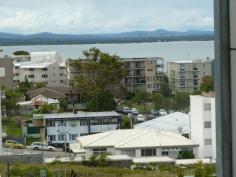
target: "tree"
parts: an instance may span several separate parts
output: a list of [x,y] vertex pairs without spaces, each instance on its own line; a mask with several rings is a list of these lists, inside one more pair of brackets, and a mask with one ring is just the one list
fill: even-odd
[[[111,105],[107,104],[102,100],[101,96],[104,95],[109,96],[108,100],[111,101],[116,94],[120,91],[121,87],[120,81],[123,79],[124,73],[123,64],[119,61],[119,57],[110,55],[106,53],[101,52],[98,48],[93,48],[83,52],[87,60],[76,60],[71,63],[71,67],[78,72],[78,73],[71,82],[72,87],[78,90],[83,96],[85,98],[90,100],[87,100],[88,106],[93,106],[87,109],[94,109],[94,103],[99,105],[96,107],[106,110],[111,109]],[[102,105],[96,103],[103,102]],[[96,97],[96,102],[95,100]]]
[[145,113],[146,111],[147,113],[146,103],[150,101],[151,94],[147,92],[144,90],[139,90],[135,93],[137,94],[132,98],[132,101],[138,104],[139,104],[143,105]]
[[44,82],[37,82],[37,84],[36,82],[34,86],[37,90],[39,88],[43,88],[47,87],[47,84]]
[[6,114],[9,115],[15,115],[19,109],[19,105],[17,103],[18,99],[23,95],[18,91],[9,89],[5,89],[5,94],[6,98],[2,100],[2,105],[6,107]]
[[17,55],[30,55],[29,52],[25,51],[16,51],[12,54]]
[[214,81],[213,77],[211,76],[204,76],[202,79],[202,83],[200,87],[200,91],[204,92],[208,92],[213,91],[215,90]]
[[154,93],[152,96],[152,101],[155,106],[155,110],[156,109],[164,108],[165,106],[165,101],[166,103],[165,98],[161,93]]
[[182,111],[188,111],[190,104],[190,98],[188,93],[184,92],[176,92],[174,97],[173,100],[174,103],[172,104],[174,104],[173,107],[175,110]]
[[31,84],[25,76],[25,81],[19,83],[17,90],[18,90],[22,93],[23,93],[26,98],[26,92],[32,88],[33,87],[32,82]]
[[56,106],[52,104],[44,104],[40,106],[39,109],[36,110],[35,109],[34,114],[42,114],[56,112],[57,110]]
[[171,94],[171,89],[170,89],[168,77],[165,75],[163,77],[163,81],[161,85],[160,92],[164,97],[169,97],[173,94]]

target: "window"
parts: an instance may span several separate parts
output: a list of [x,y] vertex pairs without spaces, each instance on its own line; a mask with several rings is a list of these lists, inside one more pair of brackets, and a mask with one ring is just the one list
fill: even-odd
[[15,69],[19,69],[19,66],[15,66]]
[[147,71],[153,71],[153,69],[147,69]]
[[197,86],[198,84],[198,80],[194,80],[194,86]]
[[15,76],[19,76],[19,73],[15,73]]
[[49,139],[49,141],[56,141],[56,135],[48,135]]
[[47,71],[49,69],[47,68],[42,68],[42,71]]
[[88,121],[86,120],[80,120],[80,126],[87,126],[88,125]]
[[78,125],[77,121],[70,121],[69,124],[70,127],[76,127]]
[[185,86],[185,80],[181,79],[180,82],[180,86]]
[[211,104],[209,103],[205,103],[204,106],[204,111],[210,111],[211,109]]
[[156,156],[156,149],[141,149],[141,156]]
[[77,134],[70,134],[69,136],[69,140],[75,140],[77,138]]
[[167,151],[162,151],[162,156],[168,156],[169,154],[169,152]]
[[212,145],[212,139],[209,138],[204,140],[205,141],[205,145]]
[[63,73],[60,73],[60,76],[63,76]]
[[64,141],[65,139],[65,138],[64,134],[59,134],[58,137],[58,141]]
[[110,124],[118,124],[118,119],[117,118],[113,118],[110,120]]
[[48,75],[44,74],[43,73],[42,78],[48,78]]
[[211,121],[205,121],[204,124],[204,128],[211,128]]
[[34,68],[28,68],[28,71],[34,71]]
[[65,121],[61,121],[59,122],[58,123],[58,127],[62,126],[66,126],[66,122]]
[[152,84],[148,84],[147,86],[148,88],[152,88]]
[[103,153],[107,152],[107,149],[105,148],[94,148],[93,151],[93,155],[101,155]]
[[34,78],[34,75],[28,75],[28,78]]
[[147,77],[148,82],[149,81],[152,81],[152,77]]
[[53,121],[49,121],[47,125],[49,127],[55,127],[55,122]]
[[132,150],[122,150],[121,153],[123,155],[128,155],[130,157],[135,157],[136,155],[136,153],[134,149],[130,149]]
[[65,81],[61,80],[60,79],[60,83],[63,83]]
[[99,125],[99,120],[90,120],[90,124],[93,125]]

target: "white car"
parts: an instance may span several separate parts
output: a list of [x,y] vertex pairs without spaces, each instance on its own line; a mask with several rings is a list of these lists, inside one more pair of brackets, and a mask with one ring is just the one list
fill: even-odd
[[138,112],[137,108],[132,108],[131,112],[133,113],[131,114],[138,115]]
[[159,112],[160,116],[164,116],[168,114],[167,113],[165,109],[161,109],[157,112]]
[[145,121],[145,119],[143,115],[142,114],[138,114],[137,118],[137,122],[138,121],[142,122]]
[[54,151],[55,149],[55,147],[51,146],[47,145],[49,144],[44,144],[43,142],[43,144],[40,142],[34,142],[31,144],[31,148],[34,150],[43,150]]

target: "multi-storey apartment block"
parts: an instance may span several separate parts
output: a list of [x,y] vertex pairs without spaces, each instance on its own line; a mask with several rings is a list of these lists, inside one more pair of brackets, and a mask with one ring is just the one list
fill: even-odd
[[[155,57],[151,58],[126,58],[119,60],[124,63],[124,67],[126,72],[126,74],[122,81],[123,86],[130,92],[134,92],[140,89],[146,90],[146,91],[151,93],[157,91],[159,91],[161,82],[162,82],[164,65],[163,62],[163,58]],[[70,85],[70,81],[74,78],[74,76],[79,74],[80,72],[74,68],[70,65],[73,60],[67,60],[66,63],[66,75],[67,85]],[[87,61],[85,60],[81,60],[85,62]]]
[[202,60],[198,59],[200,60],[188,61],[178,61],[168,62],[167,69],[168,76],[169,80],[169,83],[173,93],[177,92],[178,91],[193,92],[199,90],[200,86],[202,82],[202,78],[205,76],[212,76],[213,74],[213,60],[205,59],[206,60]]
[[7,88],[12,89],[14,87],[13,78],[14,77],[13,72],[13,59],[6,56],[2,58],[0,56],[0,68],[4,68],[5,74],[5,76],[4,77],[0,77],[0,86],[5,86]]
[[125,58],[121,61],[124,62],[125,67],[126,75],[124,79],[123,84],[126,89],[131,92],[134,92],[141,89],[145,90],[150,93],[155,92],[160,90],[161,83],[164,75],[163,68],[164,70],[163,58],[158,57],[155,57],[151,58]]
[[46,83],[48,87],[65,86],[66,84],[65,67],[65,63],[62,63],[62,60],[60,56],[57,52],[32,52],[31,55],[31,60],[26,62],[21,61],[19,62],[14,62],[14,81],[15,85],[16,85],[21,82],[22,82],[27,78],[29,82],[36,83],[42,83],[40,82]]
[[216,160],[216,138],[215,109],[215,98],[210,95],[200,96],[202,95],[191,95],[190,98],[190,122],[191,128],[190,138],[194,143],[199,144],[199,147],[197,152],[195,152],[196,158],[209,158],[213,160]]

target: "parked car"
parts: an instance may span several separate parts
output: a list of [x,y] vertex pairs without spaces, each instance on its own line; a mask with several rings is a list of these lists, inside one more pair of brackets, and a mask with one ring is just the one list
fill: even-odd
[[128,107],[123,107],[121,110],[121,112],[125,114],[132,113],[132,110]]
[[140,114],[138,114],[137,119],[137,121],[141,122],[145,121],[144,115]]
[[24,147],[24,145],[17,142],[18,141],[10,140],[6,140],[4,144],[4,147],[12,148],[19,149],[23,149]]
[[151,112],[152,115],[157,116],[159,115],[159,113],[157,109],[152,109]]
[[131,111],[133,115],[138,115],[138,111],[137,108],[132,108]]
[[31,144],[31,148],[34,150],[43,150],[54,151],[55,149],[55,147],[51,146],[50,146],[47,144],[46,144],[39,142],[34,142]]
[[160,116],[164,116],[168,114],[167,113],[165,109],[161,109],[157,112],[159,112]]

